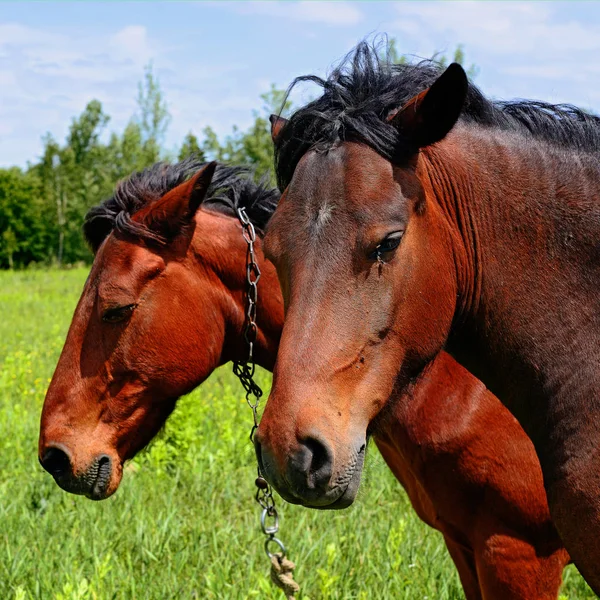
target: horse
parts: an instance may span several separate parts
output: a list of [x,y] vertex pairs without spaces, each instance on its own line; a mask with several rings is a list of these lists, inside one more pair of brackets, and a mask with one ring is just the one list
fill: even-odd
[[[189,160],[173,165],[160,163],[121,182],[111,198],[89,211],[84,222],[84,234],[94,254],[93,264],[76,308],[60,358],[46,394],[41,417],[39,460],[63,489],[99,501],[116,492],[122,477],[124,462],[144,447],[158,432],[174,408],[177,399],[197,387],[222,363],[246,358],[241,340],[245,318],[245,269],[235,261],[243,249],[232,244],[236,223],[227,216],[241,200],[258,228],[272,212],[279,196],[277,191],[252,183],[244,169]],[[256,362],[272,370],[283,317],[281,299],[277,294],[264,297],[257,316],[261,325],[255,344]],[[265,286],[272,275],[266,267]]]
[[281,494],[311,506],[345,507],[353,500],[360,478],[364,445],[393,396],[405,389],[443,348],[489,388],[515,415],[534,444],[541,465],[552,518],[571,557],[596,594],[600,593],[600,330],[600,118],[572,106],[530,101],[491,102],[469,79],[456,62],[444,70],[433,62],[396,66],[379,57],[377,49],[363,42],[324,79],[312,76],[295,79],[320,84],[323,93],[285,119],[275,116],[271,118],[278,183],[283,195],[267,228],[263,250],[277,268],[287,311],[271,391],[256,438],[256,447],[267,477]]
[[[190,161],[175,165],[158,165],[121,183],[112,198],[90,211],[85,222],[85,234],[96,255],[44,403],[39,444],[40,461],[63,489],[99,500],[117,491],[125,461],[139,451],[165,422],[179,396],[199,385],[220,364],[245,358],[243,339],[246,248],[236,211],[243,205],[260,233],[274,210],[279,193],[254,184],[242,169],[219,165],[210,183],[212,166]],[[549,517],[540,468],[532,445],[514,418],[484,386],[444,352],[429,368],[428,377],[397,400],[374,439],[388,465],[405,489],[419,517],[442,533],[468,599],[557,599],[564,565],[570,560]],[[263,256],[259,236],[256,251],[260,271],[256,362],[272,370],[283,324],[283,303],[275,269]]]

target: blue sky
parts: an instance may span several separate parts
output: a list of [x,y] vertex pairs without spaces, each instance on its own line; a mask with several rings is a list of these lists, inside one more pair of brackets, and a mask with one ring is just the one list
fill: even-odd
[[260,94],[268,89],[271,82],[283,88],[297,75],[312,73],[323,74],[361,39],[381,32],[397,38],[400,52],[428,58],[436,51],[451,51],[462,42],[469,61],[481,68],[476,81],[487,95],[499,98],[521,97],[573,103],[600,112],[600,3],[583,2],[246,2],[96,3],[0,3],[0,165],[24,165],[40,156],[42,135],[48,131],[62,141],[72,117],[80,113],[90,99],[98,98],[111,118],[109,130],[121,130],[135,110],[136,87],[146,63],[152,59],[173,116],[166,143],[173,148],[190,129],[199,136],[206,125],[212,126],[220,136],[229,133],[234,123],[243,129],[251,123],[254,110],[261,110]]

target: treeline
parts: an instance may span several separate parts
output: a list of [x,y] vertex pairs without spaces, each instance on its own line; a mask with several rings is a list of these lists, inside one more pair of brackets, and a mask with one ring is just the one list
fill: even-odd
[[[236,129],[221,141],[210,127],[203,130],[201,141],[191,131],[176,150],[169,152],[164,150],[164,140],[171,118],[159,83],[149,64],[138,87],[137,110],[123,131],[104,135],[110,120],[99,101],[92,99],[80,115],[72,120],[66,139],[61,144],[48,133],[43,139],[44,145],[41,159],[25,169],[14,167],[0,170],[0,269],[20,268],[35,264],[62,265],[91,260],[92,256],[81,235],[81,227],[86,210],[111,194],[117,181],[160,160],[180,160],[194,153],[203,158],[253,166],[257,173],[270,173],[273,180],[272,153],[268,115],[281,109],[285,92],[272,86],[269,92],[261,96],[262,109],[255,112],[253,125],[246,131]],[[396,62],[403,63],[407,59],[397,53],[394,39],[387,44],[387,56]],[[451,59],[464,64],[464,50],[459,45]],[[433,57],[442,65],[447,64],[447,58],[439,54]],[[471,76],[476,75],[476,67],[471,66],[468,71]]]
[[274,88],[262,97],[263,113],[256,113],[253,124],[248,131],[235,130],[221,142],[211,128],[205,128],[201,141],[192,133],[187,134],[178,149],[169,152],[164,150],[164,139],[171,119],[163,93],[149,65],[138,88],[137,110],[123,131],[104,135],[110,120],[99,101],[91,100],[81,114],[72,120],[66,139],[61,143],[48,134],[43,138],[43,152],[40,160],[24,169],[14,167],[0,170],[0,268],[19,268],[33,264],[49,264],[62,265],[91,260],[92,256],[81,235],[81,224],[88,209],[110,195],[117,181],[160,160],[180,160],[192,154],[202,157],[255,166],[258,173],[272,170],[272,147],[269,130],[268,114],[280,108],[284,93]]

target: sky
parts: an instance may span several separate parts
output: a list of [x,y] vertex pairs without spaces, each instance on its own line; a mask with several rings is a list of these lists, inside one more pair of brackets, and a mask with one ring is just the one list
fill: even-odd
[[[175,148],[190,130],[201,138],[202,130],[209,125],[222,137],[230,133],[234,124],[243,129],[252,124],[254,112],[263,110],[260,95],[273,84],[284,89],[296,75],[324,74],[360,41],[384,33],[396,39],[399,52],[417,57],[429,57],[438,52],[452,54],[459,43],[464,47],[467,65],[473,63],[480,69],[475,81],[487,96],[500,99],[532,98],[554,102],[568,102],[600,113],[600,4],[589,2],[318,2],[312,1],[222,2],[0,3],[0,166],[21,165],[36,161],[42,152],[42,136],[48,132],[62,142],[72,121],[91,99],[99,99],[111,119],[106,131],[121,131],[136,110],[137,84],[150,60],[164,92],[172,117],[166,141],[167,148]],[[299,103],[312,92],[308,89],[294,99]]]

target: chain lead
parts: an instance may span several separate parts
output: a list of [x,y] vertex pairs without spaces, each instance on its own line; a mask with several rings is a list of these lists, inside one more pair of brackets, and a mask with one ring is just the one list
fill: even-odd
[[[255,229],[248,217],[244,208],[237,208],[237,214],[242,226],[242,234],[247,244],[246,269],[246,304],[244,336],[248,349],[247,359],[233,362],[233,372],[239,379],[245,391],[245,399],[252,411],[253,423],[250,434],[250,439],[253,443],[254,434],[258,426],[258,406],[263,393],[261,388],[254,380],[255,369],[254,352],[254,345],[256,341],[258,330],[256,322],[258,291],[257,285],[261,275],[260,269],[256,261],[254,246],[256,239]],[[262,474],[258,465],[255,483],[257,488],[255,499],[262,509],[260,520],[262,530],[266,537],[264,549],[270,559],[273,555],[271,550],[274,546],[278,547],[281,558],[285,557],[286,549],[284,545],[276,536],[279,529],[279,519],[271,487]]]

